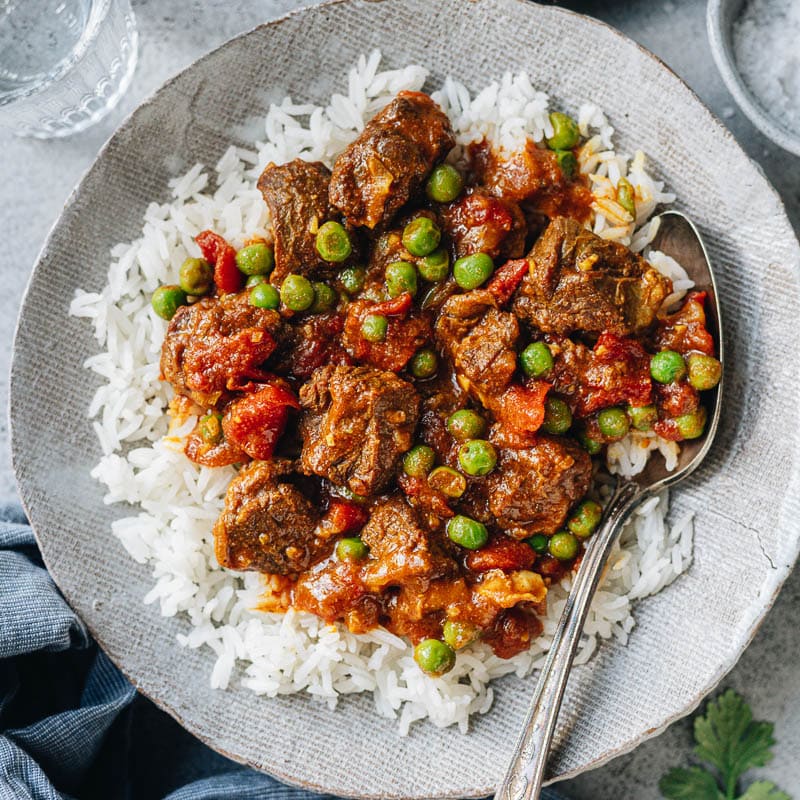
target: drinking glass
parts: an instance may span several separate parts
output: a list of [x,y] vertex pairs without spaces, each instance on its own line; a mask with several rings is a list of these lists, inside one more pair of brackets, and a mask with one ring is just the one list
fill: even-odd
[[0,0],[0,123],[20,135],[41,138],[62,137],[87,128],[103,118],[117,103],[128,87],[135,68],[137,52],[137,35],[134,17],[128,0]]

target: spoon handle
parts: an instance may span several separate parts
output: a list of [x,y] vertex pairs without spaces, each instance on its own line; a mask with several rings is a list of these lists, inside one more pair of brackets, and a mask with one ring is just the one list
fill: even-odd
[[632,481],[620,480],[606,508],[604,521],[596,533],[582,560],[557,628],[528,711],[524,728],[505,776],[495,795],[495,800],[534,800],[539,797],[543,784],[545,768],[557,719],[568,677],[591,602],[609,553],[625,521],[635,507],[648,492]]

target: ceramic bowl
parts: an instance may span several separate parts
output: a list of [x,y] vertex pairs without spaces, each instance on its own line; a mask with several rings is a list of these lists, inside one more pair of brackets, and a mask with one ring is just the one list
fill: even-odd
[[732,37],[734,23],[744,7],[745,0],[709,0],[707,7],[707,30],[714,59],[726,85],[741,109],[754,125],[767,137],[784,149],[800,157],[800,131],[789,129],[769,112],[747,85],[737,65],[733,50]]
[[503,774],[524,716],[533,680],[508,676],[496,682],[494,708],[473,720],[468,734],[418,723],[407,738],[398,738],[396,722],[376,716],[370,697],[349,695],[334,711],[306,696],[257,697],[234,681],[226,692],[209,688],[210,653],[180,648],[175,637],[190,625],[141,602],[153,582],[149,568],[130,559],[110,531],[110,523],[132,509],[103,504],[103,488],[88,475],[101,454],[86,411],[99,380],[84,369],[83,361],[98,350],[89,325],[67,315],[75,287],[98,292],[105,283],[111,245],[137,237],[147,204],[169,198],[168,180],[198,161],[211,165],[265,113],[268,100],[288,95],[320,104],[346,84],[347,71],[361,53],[380,47],[389,68],[415,62],[429,67],[432,87],[451,73],[476,90],[509,70],[526,70],[557,106],[572,109],[589,98],[605,109],[617,131],[619,151],[645,150],[655,174],[679,195],[678,207],[693,217],[703,233],[716,269],[726,332],[726,399],[719,436],[703,467],[672,494],[673,515],[695,514],[696,540],[692,567],[667,590],[636,605],[637,625],[626,648],[610,641],[572,675],[550,763],[550,778],[574,775],[629,750],[696,706],[734,664],[768,609],[798,554],[800,508],[797,379],[800,369],[800,251],[778,196],[731,136],[677,77],[652,55],[602,23],[557,8],[512,0],[343,0],[297,12],[230,41],[168,82],[120,127],[72,195],[42,252],[25,297],[15,342],[11,395],[13,458],[21,494],[48,566],[61,590],[112,659],[139,689],[214,749],[292,783],[339,795],[364,798],[485,797]]

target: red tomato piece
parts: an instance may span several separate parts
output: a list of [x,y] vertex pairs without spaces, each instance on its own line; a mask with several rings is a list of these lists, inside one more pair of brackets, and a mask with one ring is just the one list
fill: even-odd
[[514,384],[499,396],[493,409],[498,420],[504,428],[510,428],[512,433],[524,435],[533,434],[538,430],[544,420],[545,412],[545,399],[550,387],[549,383],[542,381],[531,381],[524,385]]
[[528,259],[518,259],[507,262],[497,270],[487,285],[486,288],[501,305],[507,303],[511,298],[530,267]]
[[244,285],[245,277],[238,268],[235,261],[236,251],[223,237],[210,230],[205,230],[196,236],[195,240],[200,248],[204,258],[214,266],[214,281],[220,293],[234,293],[240,291]]
[[289,408],[299,409],[299,404],[292,392],[282,386],[272,385],[265,385],[257,391],[246,395],[229,404],[222,421],[224,437],[236,445],[253,459],[263,460],[271,458],[288,420]]
[[330,503],[322,523],[328,534],[349,534],[360,530],[366,523],[369,517],[368,512],[357,504],[342,500],[334,499]]
[[504,535],[497,535],[492,538],[487,545],[480,549],[470,552],[466,558],[466,567],[475,572],[482,572],[494,569],[500,569],[506,571],[528,569],[533,565],[536,555],[530,546],[524,542],[516,540]]
[[410,293],[404,292],[396,297],[373,305],[369,310],[369,314],[392,316],[401,316],[406,314],[412,308],[413,299]]

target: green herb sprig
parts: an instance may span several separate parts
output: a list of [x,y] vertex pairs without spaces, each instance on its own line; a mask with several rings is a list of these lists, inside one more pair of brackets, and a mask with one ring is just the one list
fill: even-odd
[[666,800],[791,800],[790,796],[768,781],[760,780],[750,784],[743,794],[739,794],[739,781],[746,771],[754,767],[764,766],[772,760],[775,742],[772,723],[753,720],[752,711],[742,697],[732,690],[728,690],[716,699],[709,702],[704,715],[696,718],[694,723],[695,753],[699,759],[711,765],[713,771],[705,767],[673,768],[659,781],[659,789]]

